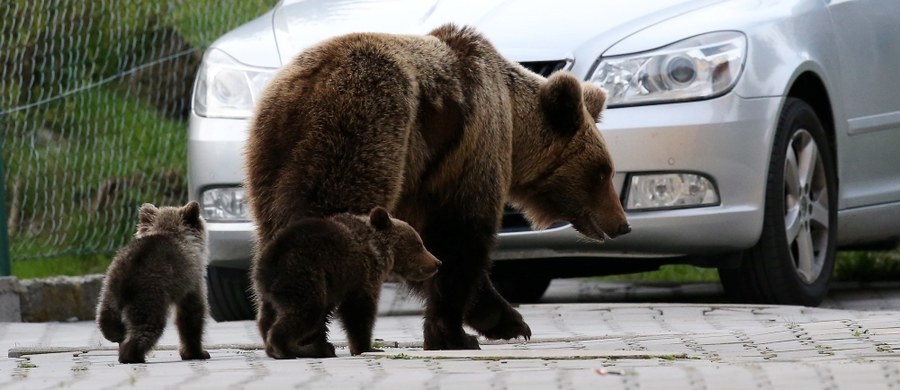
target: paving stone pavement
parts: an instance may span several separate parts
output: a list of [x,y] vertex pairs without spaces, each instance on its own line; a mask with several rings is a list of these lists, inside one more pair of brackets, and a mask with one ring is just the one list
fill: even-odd
[[503,343],[483,341],[483,350],[460,357],[460,352],[421,351],[421,306],[393,286],[386,286],[375,333],[386,352],[350,358],[339,324],[333,324],[331,339],[339,346],[337,359],[272,360],[259,350],[260,339],[253,322],[210,323],[205,341],[213,358],[207,361],[181,362],[174,347],[178,338],[171,326],[145,365],[118,365],[115,345],[102,338],[93,323],[0,323],[0,350],[9,350],[10,358],[0,359],[0,388],[285,388],[454,388],[477,389],[485,388],[734,389],[897,389],[900,382],[900,284],[836,286],[822,308],[726,304],[716,285],[643,285],[576,280],[554,281],[543,303],[519,307],[534,332],[532,340]]

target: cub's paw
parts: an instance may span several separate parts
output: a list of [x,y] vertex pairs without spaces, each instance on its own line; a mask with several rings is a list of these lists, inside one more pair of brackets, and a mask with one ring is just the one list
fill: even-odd
[[327,358],[336,357],[335,349],[334,345],[328,342],[315,342],[317,343],[308,344],[300,346],[296,355],[296,357],[309,358]]
[[210,354],[205,349],[200,351],[191,353],[187,352],[181,352],[180,355],[183,360],[203,360],[210,359]]
[[363,353],[370,352],[383,352],[385,351],[381,349],[371,348],[363,350],[364,349],[357,349],[351,348],[351,355],[355,356]]
[[146,363],[145,352],[141,350],[132,342],[127,341],[119,344],[118,354],[119,358],[119,362],[123,364],[127,364]]
[[270,343],[266,343],[265,349],[266,355],[274,359],[292,359],[297,357],[296,354],[274,345]]
[[146,362],[145,358],[141,357],[127,356],[120,356],[119,358],[119,362],[123,364],[141,364],[146,363]]

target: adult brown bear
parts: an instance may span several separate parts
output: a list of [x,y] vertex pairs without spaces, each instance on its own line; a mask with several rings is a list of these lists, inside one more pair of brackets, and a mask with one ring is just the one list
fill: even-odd
[[424,36],[359,33],[329,39],[301,53],[275,76],[260,102],[250,127],[245,166],[249,203],[257,228],[258,247],[264,247],[279,229],[298,218],[348,212],[361,214],[381,204],[419,231],[428,249],[444,262],[440,274],[427,281],[409,285],[426,299],[424,333],[425,349],[478,349],[477,339],[463,331],[463,322],[490,339],[530,338],[532,332],[519,313],[498,294],[489,280],[489,255],[506,201],[520,207],[536,229],[564,219],[587,237],[601,240],[631,231],[612,183],[613,164],[595,124],[605,104],[605,92],[562,71],[546,79],[502,58],[488,40],[470,28],[445,25]]

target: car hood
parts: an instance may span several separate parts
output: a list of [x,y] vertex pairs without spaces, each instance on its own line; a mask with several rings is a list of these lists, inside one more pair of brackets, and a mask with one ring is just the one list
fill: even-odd
[[300,51],[328,37],[358,31],[410,34],[423,34],[446,22],[474,26],[489,38],[503,55],[514,61],[531,61],[569,59],[582,45],[590,45],[596,55],[628,36],[660,22],[724,0],[647,0],[624,2],[620,0],[556,0],[550,6],[546,1],[520,0],[285,0],[275,9],[272,21],[281,62],[285,63]]

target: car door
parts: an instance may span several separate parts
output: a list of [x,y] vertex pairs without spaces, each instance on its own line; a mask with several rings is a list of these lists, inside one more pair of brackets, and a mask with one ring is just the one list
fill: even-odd
[[847,136],[838,135],[840,140],[838,162],[841,175],[841,190],[844,201],[842,209],[900,201],[900,78],[897,74],[900,69],[900,3],[896,0],[822,0],[827,3],[832,17],[840,65],[840,80],[833,85],[839,90],[831,92],[840,95],[847,123]]

